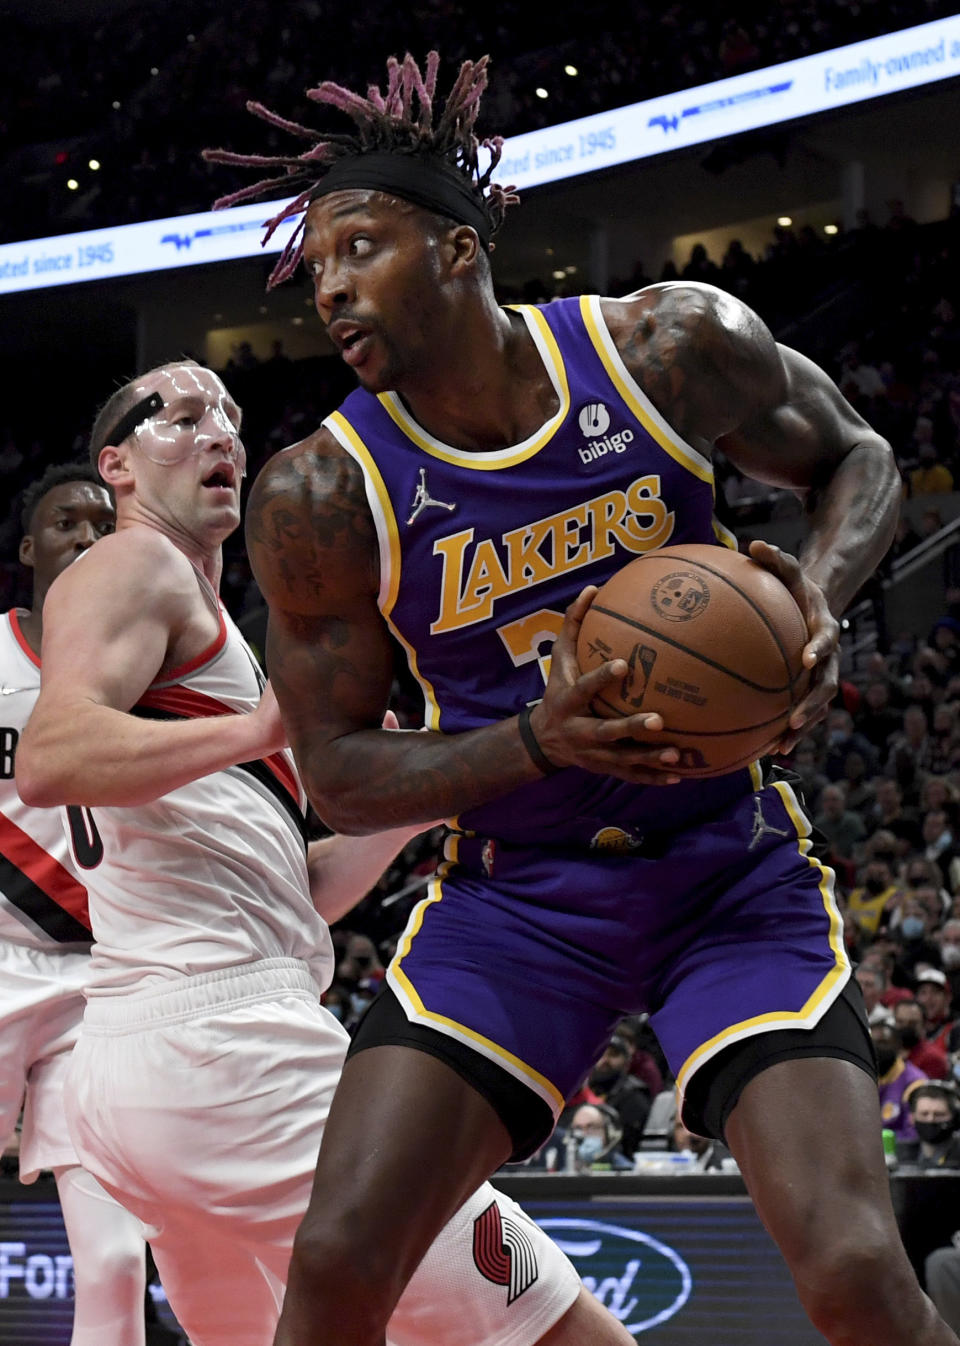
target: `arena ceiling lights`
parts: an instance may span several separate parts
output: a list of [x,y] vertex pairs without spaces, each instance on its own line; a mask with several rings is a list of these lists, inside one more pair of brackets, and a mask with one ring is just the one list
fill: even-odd
[[[508,139],[497,173],[498,181],[526,189],[839,108],[951,78],[960,74],[960,14],[944,19],[591,116]],[[261,252],[260,239],[269,208],[256,203],[217,213],[208,212],[0,245],[0,294],[152,272],[255,256]],[[276,231],[266,251],[280,251],[294,226],[292,222]]]

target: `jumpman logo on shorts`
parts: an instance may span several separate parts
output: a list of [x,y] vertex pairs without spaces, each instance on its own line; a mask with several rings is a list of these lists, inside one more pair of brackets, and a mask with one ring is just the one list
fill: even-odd
[[419,471],[419,482],[412,506],[412,511],[406,522],[408,527],[413,523],[424,509],[431,506],[442,508],[451,511],[455,510],[457,504],[440,501],[430,496],[426,483],[426,469],[422,467]]
[[764,835],[769,834],[786,837],[791,834],[785,829],[777,828],[767,824],[763,814],[760,796],[754,795],[754,808],[755,812],[752,835],[747,850],[753,850],[760,842]]

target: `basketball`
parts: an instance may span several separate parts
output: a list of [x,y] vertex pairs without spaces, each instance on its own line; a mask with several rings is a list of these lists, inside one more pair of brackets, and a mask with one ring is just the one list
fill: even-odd
[[681,762],[669,772],[686,777],[719,776],[750,763],[777,742],[810,679],[802,663],[802,652],[808,638],[805,620],[793,596],[776,576],[745,555],[719,546],[690,544],[652,551],[627,564],[601,587],[583,621],[577,648],[579,668],[585,673],[614,658],[624,658],[629,668],[621,683],[608,686],[593,702],[594,713],[609,718],[653,711],[661,715],[665,728],[650,741],[677,747]]

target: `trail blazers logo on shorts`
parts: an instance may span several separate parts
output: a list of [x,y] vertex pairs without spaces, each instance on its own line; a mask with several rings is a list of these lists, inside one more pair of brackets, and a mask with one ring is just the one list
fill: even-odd
[[475,1265],[485,1278],[495,1284],[508,1287],[508,1305],[512,1303],[538,1280],[539,1272],[536,1256],[530,1235],[513,1219],[502,1216],[498,1204],[494,1200],[474,1222],[473,1252]]

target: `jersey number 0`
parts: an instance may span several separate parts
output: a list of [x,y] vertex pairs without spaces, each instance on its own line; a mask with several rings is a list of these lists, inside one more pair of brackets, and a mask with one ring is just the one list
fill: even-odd
[[66,809],[73,853],[78,866],[85,869],[92,869],[101,863],[104,855],[103,843],[90,808],[70,804]]

